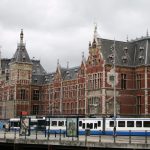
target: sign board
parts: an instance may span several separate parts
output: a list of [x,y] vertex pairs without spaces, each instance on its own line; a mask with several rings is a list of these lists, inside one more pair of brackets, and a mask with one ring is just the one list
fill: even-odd
[[28,115],[28,112],[24,111],[21,111],[21,115],[24,116]]
[[69,137],[78,137],[78,118],[66,118],[67,125],[66,126],[66,136]]
[[22,117],[21,115],[20,120],[20,135],[25,136],[25,135],[28,136],[30,135],[30,118],[28,117]]

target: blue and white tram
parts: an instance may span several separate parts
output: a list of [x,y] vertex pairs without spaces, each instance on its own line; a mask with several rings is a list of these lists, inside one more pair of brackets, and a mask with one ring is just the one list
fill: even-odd
[[[29,123],[30,129],[31,130],[45,130],[45,118],[31,118],[30,121],[30,125]],[[20,118],[11,118],[9,121],[9,126],[10,130],[19,130],[21,125],[20,124]]]
[[[80,135],[84,135],[87,130],[89,130],[91,136],[92,135],[98,135],[103,133],[103,118],[79,118],[78,123],[78,134]],[[47,124],[46,127],[46,131],[52,134],[57,133],[66,133],[66,118],[47,118],[46,120]]]
[[64,133],[66,132],[66,118],[47,118],[46,121],[46,131],[50,133],[50,134],[61,133],[59,132]]
[[9,121],[9,126],[10,130],[19,130],[20,128],[20,118],[11,118]]
[[[150,118],[116,118],[116,129],[115,134],[118,135],[123,135],[123,136],[127,135],[142,136],[146,136],[144,135],[150,136]],[[83,135],[86,134],[87,129],[90,133],[90,135],[113,135],[114,133],[114,119],[112,118],[79,118],[78,121],[78,133],[79,135]],[[60,133],[66,133],[66,118],[34,118],[36,119],[31,118],[30,125],[30,129],[32,130],[41,129],[45,130],[51,134]],[[19,130],[20,128],[20,118],[11,118],[9,122],[10,124],[10,130]]]
[[87,133],[85,133],[88,129],[89,131],[91,136],[92,135],[96,135],[103,134],[103,118],[80,118],[79,121],[79,130],[78,128],[79,135],[83,135]]
[[[125,135],[123,136],[127,135],[142,136],[146,136],[144,135],[150,136],[150,118],[116,118],[116,133],[114,134],[119,135]],[[105,134],[108,135],[113,135],[114,133],[113,128],[114,130],[114,120],[111,118],[106,118],[105,121]]]

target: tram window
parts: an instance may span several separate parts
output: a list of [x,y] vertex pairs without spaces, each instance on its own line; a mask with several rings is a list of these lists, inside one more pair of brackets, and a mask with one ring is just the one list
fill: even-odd
[[127,127],[134,127],[134,121],[127,121]]
[[87,123],[87,128],[93,129],[93,123]]
[[94,123],[94,129],[97,129],[97,123]]
[[142,121],[136,121],[136,127],[142,127]]
[[57,121],[52,121],[52,126],[57,126]]
[[19,127],[19,122],[11,122],[11,127]]
[[64,126],[64,121],[59,121],[58,124],[58,126]]
[[30,125],[37,125],[37,122],[32,122],[31,120]]
[[98,127],[101,127],[101,121],[98,121]]
[[85,129],[85,123],[83,123],[82,126],[83,129]]
[[93,123],[90,124],[90,129],[93,129]]
[[38,120],[37,124],[39,125],[37,126],[43,126],[44,124],[44,127],[46,123],[45,120]]
[[110,127],[114,127],[114,121],[110,121],[109,124]]
[[20,125],[20,123],[18,122],[14,122],[13,126],[15,127],[19,127]]
[[46,125],[49,126],[50,125],[50,121],[46,121]]
[[144,121],[143,126],[146,127],[150,127],[150,121]]
[[82,126],[82,121],[79,121],[79,126]]
[[125,127],[125,121],[118,121],[118,127]]

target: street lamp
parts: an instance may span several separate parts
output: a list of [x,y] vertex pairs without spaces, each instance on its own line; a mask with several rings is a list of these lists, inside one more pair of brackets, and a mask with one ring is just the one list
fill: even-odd
[[116,72],[116,58],[115,60],[116,56],[115,41],[114,39],[113,47],[112,45],[111,49],[113,53],[113,70],[112,68],[109,74],[109,81],[112,85],[113,89],[114,105],[113,104],[114,109],[114,113],[113,111],[114,114],[113,113],[114,124],[114,134],[115,136],[116,128],[116,116],[117,118],[116,113],[116,90],[117,78],[118,74]]
[[[114,39],[113,50],[114,60],[113,58],[114,63],[113,70],[114,82],[113,86],[114,90],[114,117],[113,115],[114,119],[114,135],[115,137],[116,127],[116,58],[115,60],[116,55],[115,42],[115,41]],[[115,140],[115,139],[114,138],[114,140]]]

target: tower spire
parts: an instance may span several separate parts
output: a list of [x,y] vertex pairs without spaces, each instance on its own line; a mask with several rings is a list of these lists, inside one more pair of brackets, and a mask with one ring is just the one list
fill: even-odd
[[94,23],[95,27],[94,28],[94,38],[96,41],[98,33],[97,32],[97,25],[98,24]]
[[126,38],[127,42],[129,41],[128,38],[128,34]]
[[57,67],[59,67],[59,59],[57,59]]
[[67,61],[67,69],[69,69],[69,61]]
[[23,29],[21,29],[20,38],[20,43],[23,44]]
[[147,30],[146,35],[148,38],[149,34],[148,29]]
[[57,58],[57,68],[60,68],[59,58],[58,60]]
[[84,59],[84,52],[82,52],[82,62]]

